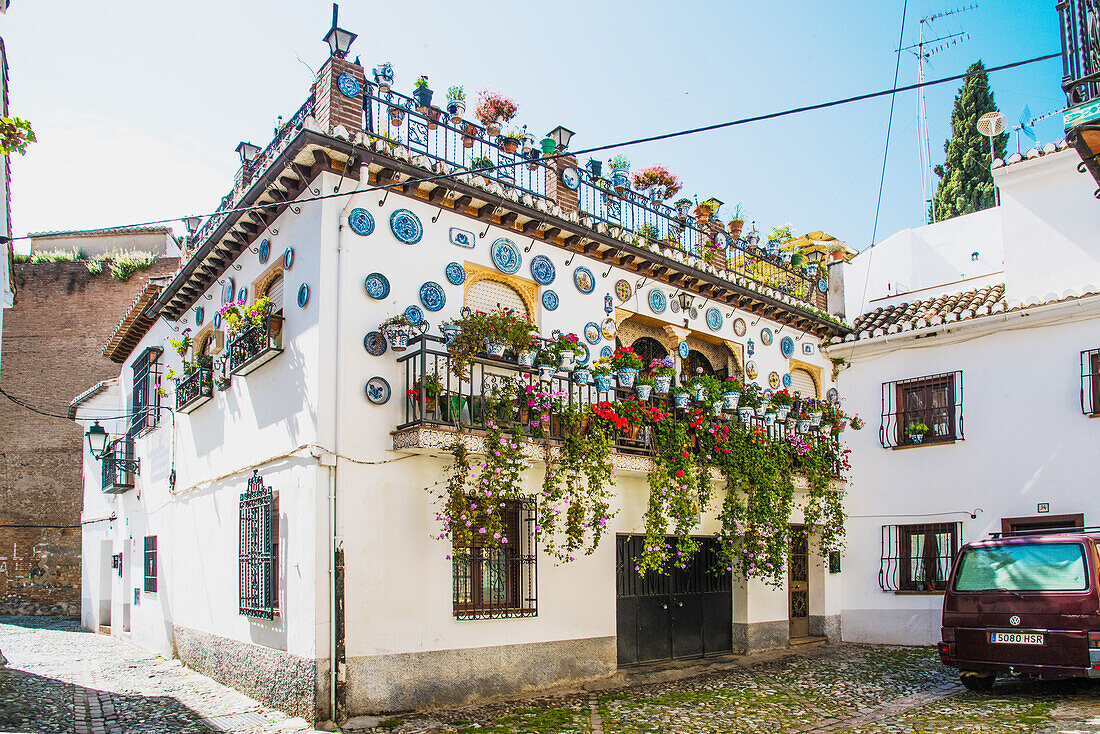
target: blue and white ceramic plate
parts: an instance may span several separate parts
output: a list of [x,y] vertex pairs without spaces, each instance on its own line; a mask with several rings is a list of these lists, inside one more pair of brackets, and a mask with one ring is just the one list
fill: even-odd
[[518,271],[521,263],[521,256],[515,244],[510,240],[506,238],[499,238],[492,244],[491,251],[491,255],[494,265],[502,272],[509,274],[513,274]]
[[706,321],[709,328],[714,331],[717,331],[721,329],[723,322],[723,317],[720,311],[716,308],[711,307],[706,313]]
[[837,388],[833,387],[828,390],[826,394],[826,399],[831,403],[835,404],[839,402],[839,394]]
[[258,247],[258,259],[261,264],[266,263],[269,257],[270,251],[270,244],[267,238],[261,240]]
[[215,311],[213,318],[213,329],[219,329],[221,325],[221,314]]
[[547,256],[539,254],[533,257],[530,263],[530,267],[532,278],[538,283],[542,285],[548,285],[552,283],[555,278],[555,268],[551,260]]
[[247,301],[248,290],[247,287],[242,286],[242,287],[238,289],[237,296],[237,300],[242,301]]
[[825,294],[828,290],[828,283],[826,279],[819,279],[817,283],[817,287],[820,292]]
[[699,315],[697,308],[691,307],[688,312],[691,319],[697,319]]
[[409,305],[404,312],[406,317],[410,323],[414,326],[420,325],[424,318],[422,310],[417,305]]
[[735,319],[733,323],[733,328],[735,335],[740,336],[744,336],[747,331],[747,327],[746,323],[743,318],[739,318]]
[[195,310],[194,320],[197,326],[202,324],[204,317],[204,307],[198,306]]
[[423,228],[419,219],[414,213],[406,209],[397,209],[390,215],[390,226],[393,234],[401,242],[411,245],[419,242],[423,234]]
[[655,313],[659,314],[665,311],[667,304],[667,298],[664,292],[658,288],[654,288],[649,291],[647,299],[650,309]]
[[760,334],[761,343],[765,346],[770,346],[773,342],[773,333],[771,329],[767,327],[762,327]]
[[575,357],[576,364],[579,366],[583,366],[587,364],[590,358],[590,351],[587,344],[580,342],[575,347],[576,352]]
[[304,308],[308,302],[309,296],[309,287],[307,283],[302,283],[298,291],[297,298],[297,303],[300,308]]
[[464,268],[459,262],[451,262],[446,267],[445,273],[448,282],[454,285],[460,285],[464,283],[466,276]]
[[350,74],[344,73],[339,76],[337,83],[339,91],[345,96],[351,98],[358,97],[360,92],[360,86],[357,79]]
[[349,215],[349,224],[352,230],[358,235],[365,236],[372,234],[374,230],[374,221],[373,217],[366,209],[360,208],[354,208]]
[[450,240],[452,244],[465,248],[473,249],[475,245],[475,236],[472,232],[458,228],[452,227],[450,230]]
[[599,325],[594,322],[588,322],[584,328],[584,337],[590,344],[595,345],[601,340],[601,330]]
[[391,393],[391,389],[389,384],[385,379],[380,376],[376,376],[369,379],[366,385],[365,390],[368,400],[375,405],[383,405],[390,399]]
[[443,289],[441,285],[433,281],[428,281],[421,285],[419,292],[420,299],[423,305],[428,311],[435,312],[441,310],[444,306],[446,302],[446,297]]
[[784,336],[781,340],[780,345],[781,353],[784,358],[790,358],[794,352],[794,340],[789,336]]
[[763,400],[770,400],[773,394],[774,394],[772,389],[765,389],[762,394]]
[[575,285],[579,291],[585,294],[590,294],[594,291],[595,285],[595,280],[591,271],[587,267],[579,266],[574,270],[574,281]]
[[227,278],[226,282],[223,288],[222,299],[223,304],[229,303],[234,297],[234,283],[232,278]]
[[790,373],[785,373],[782,377],[782,383],[784,388],[789,388],[793,383],[793,379]]
[[388,279],[380,273],[375,272],[369,274],[365,279],[364,286],[368,295],[372,298],[378,300],[384,299],[390,294],[390,285]]
[[388,347],[386,340],[381,331],[376,330],[366,334],[364,338],[364,347],[367,352],[373,356],[380,356],[384,354]]
[[294,252],[293,247],[288,246],[284,253],[283,261],[284,269],[288,270],[291,269],[294,259]]
[[601,358],[606,358],[610,359],[613,355],[613,350],[611,346],[606,345],[601,348],[600,354]]
[[802,352],[806,355],[810,355],[814,354],[814,345],[811,343],[804,343],[802,346]]
[[679,313],[681,309],[678,298],[672,297],[669,302],[669,307],[673,313]]
[[678,345],[678,353],[682,359],[687,359],[690,353],[690,348],[686,341],[680,341]]
[[559,298],[555,291],[548,289],[543,291],[541,299],[544,308],[549,311],[553,311],[557,309],[559,305]]

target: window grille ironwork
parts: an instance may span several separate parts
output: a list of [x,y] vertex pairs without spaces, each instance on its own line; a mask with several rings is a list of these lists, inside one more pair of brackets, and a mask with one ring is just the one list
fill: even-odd
[[956,555],[959,549],[962,532],[962,522],[950,523],[932,523],[882,526],[881,557],[879,576],[879,586],[885,591],[944,591]]
[[1084,415],[1093,415],[1100,414],[1100,349],[1093,349],[1081,352],[1081,405]]
[[175,388],[176,408],[177,412],[189,412],[208,401],[213,396],[213,373],[211,368],[201,367],[177,380]]
[[134,449],[133,440],[127,437],[112,443],[102,458],[101,463],[102,490],[107,493],[121,493],[133,488],[134,484]]
[[150,593],[155,593],[157,590],[157,536],[145,536],[144,541],[144,591]]
[[481,547],[475,539],[473,546],[467,548],[455,547],[453,553],[453,614],[459,619],[486,619],[537,616],[537,539],[535,531],[536,507],[534,499],[507,500],[504,510],[505,533],[511,542],[498,548]]
[[239,615],[268,619],[272,619],[277,606],[276,569],[275,564],[277,546],[273,538],[274,496],[270,487],[266,487],[255,469],[240,500],[240,531],[239,580],[240,588]]
[[[880,429],[880,443],[885,448],[930,444],[964,440],[963,409],[963,382],[961,370],[886,383],[882,383],[882,407]],[[928,426],[927,432],[916,436],[907,431],[907,427],[915,422]]]
[[272,314],[265,317],[260,325],[250,324],[244,328],[227,343],[228,369],[229,374],[247,374],[268,361],[283,351],[282,346],[283,316]]
[[159,367],[159,360],[162,350],[158,348],[148,348],[133,362],[132,413],[129,432],[131,436],[139,434],[156,426],[159,421],[160,398],[158,388],[160,382]]

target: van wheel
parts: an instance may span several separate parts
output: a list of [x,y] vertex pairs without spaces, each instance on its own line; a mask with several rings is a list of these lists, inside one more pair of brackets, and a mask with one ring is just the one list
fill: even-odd
[[961,682],[966,689],[973,691],[981,691],[983,692],[991,690],[996,679],[996,675],[986,675],[962,674],[960,677]]

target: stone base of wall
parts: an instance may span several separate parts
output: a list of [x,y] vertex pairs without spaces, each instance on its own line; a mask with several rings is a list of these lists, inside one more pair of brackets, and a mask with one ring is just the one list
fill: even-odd
[[785,620],[751,623],[733,623],[733,651],[742,653],[781,648],[789,646],[789,621]]
[[80,605],[65,601],[54,603],[12,596],[0,599],[0,615],[25,616],[61,616],[78,618],[80,614]]
[[185,665],[222,683],[236,689],[292,716],[299,716],[314,723],[318,717],[318,707],[327,710],[328,702],[318,698],[318,661],[307,659],[279,650],[231,639],[186,627],[173,626],[173,636],[176,655]]
[[812,636],[822,636],[826,637],[831,641],[835,641],[839,642],[841,638],[841,614],[834,615],[811,615],[808,620],[809,628],[809,634]]
[[582,683],[612,674],[617,668],[616,638],[611,636],[549,642],[348,658],[347,663],[347,712],[349,716],[405,710],[444,705],[459,705],[491,697],[529,692],[557,685]]

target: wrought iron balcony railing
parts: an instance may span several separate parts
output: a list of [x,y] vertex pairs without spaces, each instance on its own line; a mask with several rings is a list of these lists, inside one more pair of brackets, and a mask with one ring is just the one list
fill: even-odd
[[136,464],[134,457],[134,450],[133,439],[125,438],[114,442],[101,460],[102,486],[102,492],[116,494],[126,492],[134,487],[134,479]]
[[201,367],[175,381],[176,412],[188,413],[211,399],[213,395],[213,383],[212,372],[210,368]]
[[1057,5],[1059,13],[1063,64],[1063,75],[1062,86],[1067,98],[1066,128],[1100,116],[1100,109],[1090,114],[1074,115],[1073,108],[1082,106],[1100,98],[1100,2],[1096,0],[1060,0]]
[[227,346],[228,372],[232,375],[246,375],[267,362],[282,352],[283,316],[273,314],[266,317],[260,325],[251,324],[230,339]]

